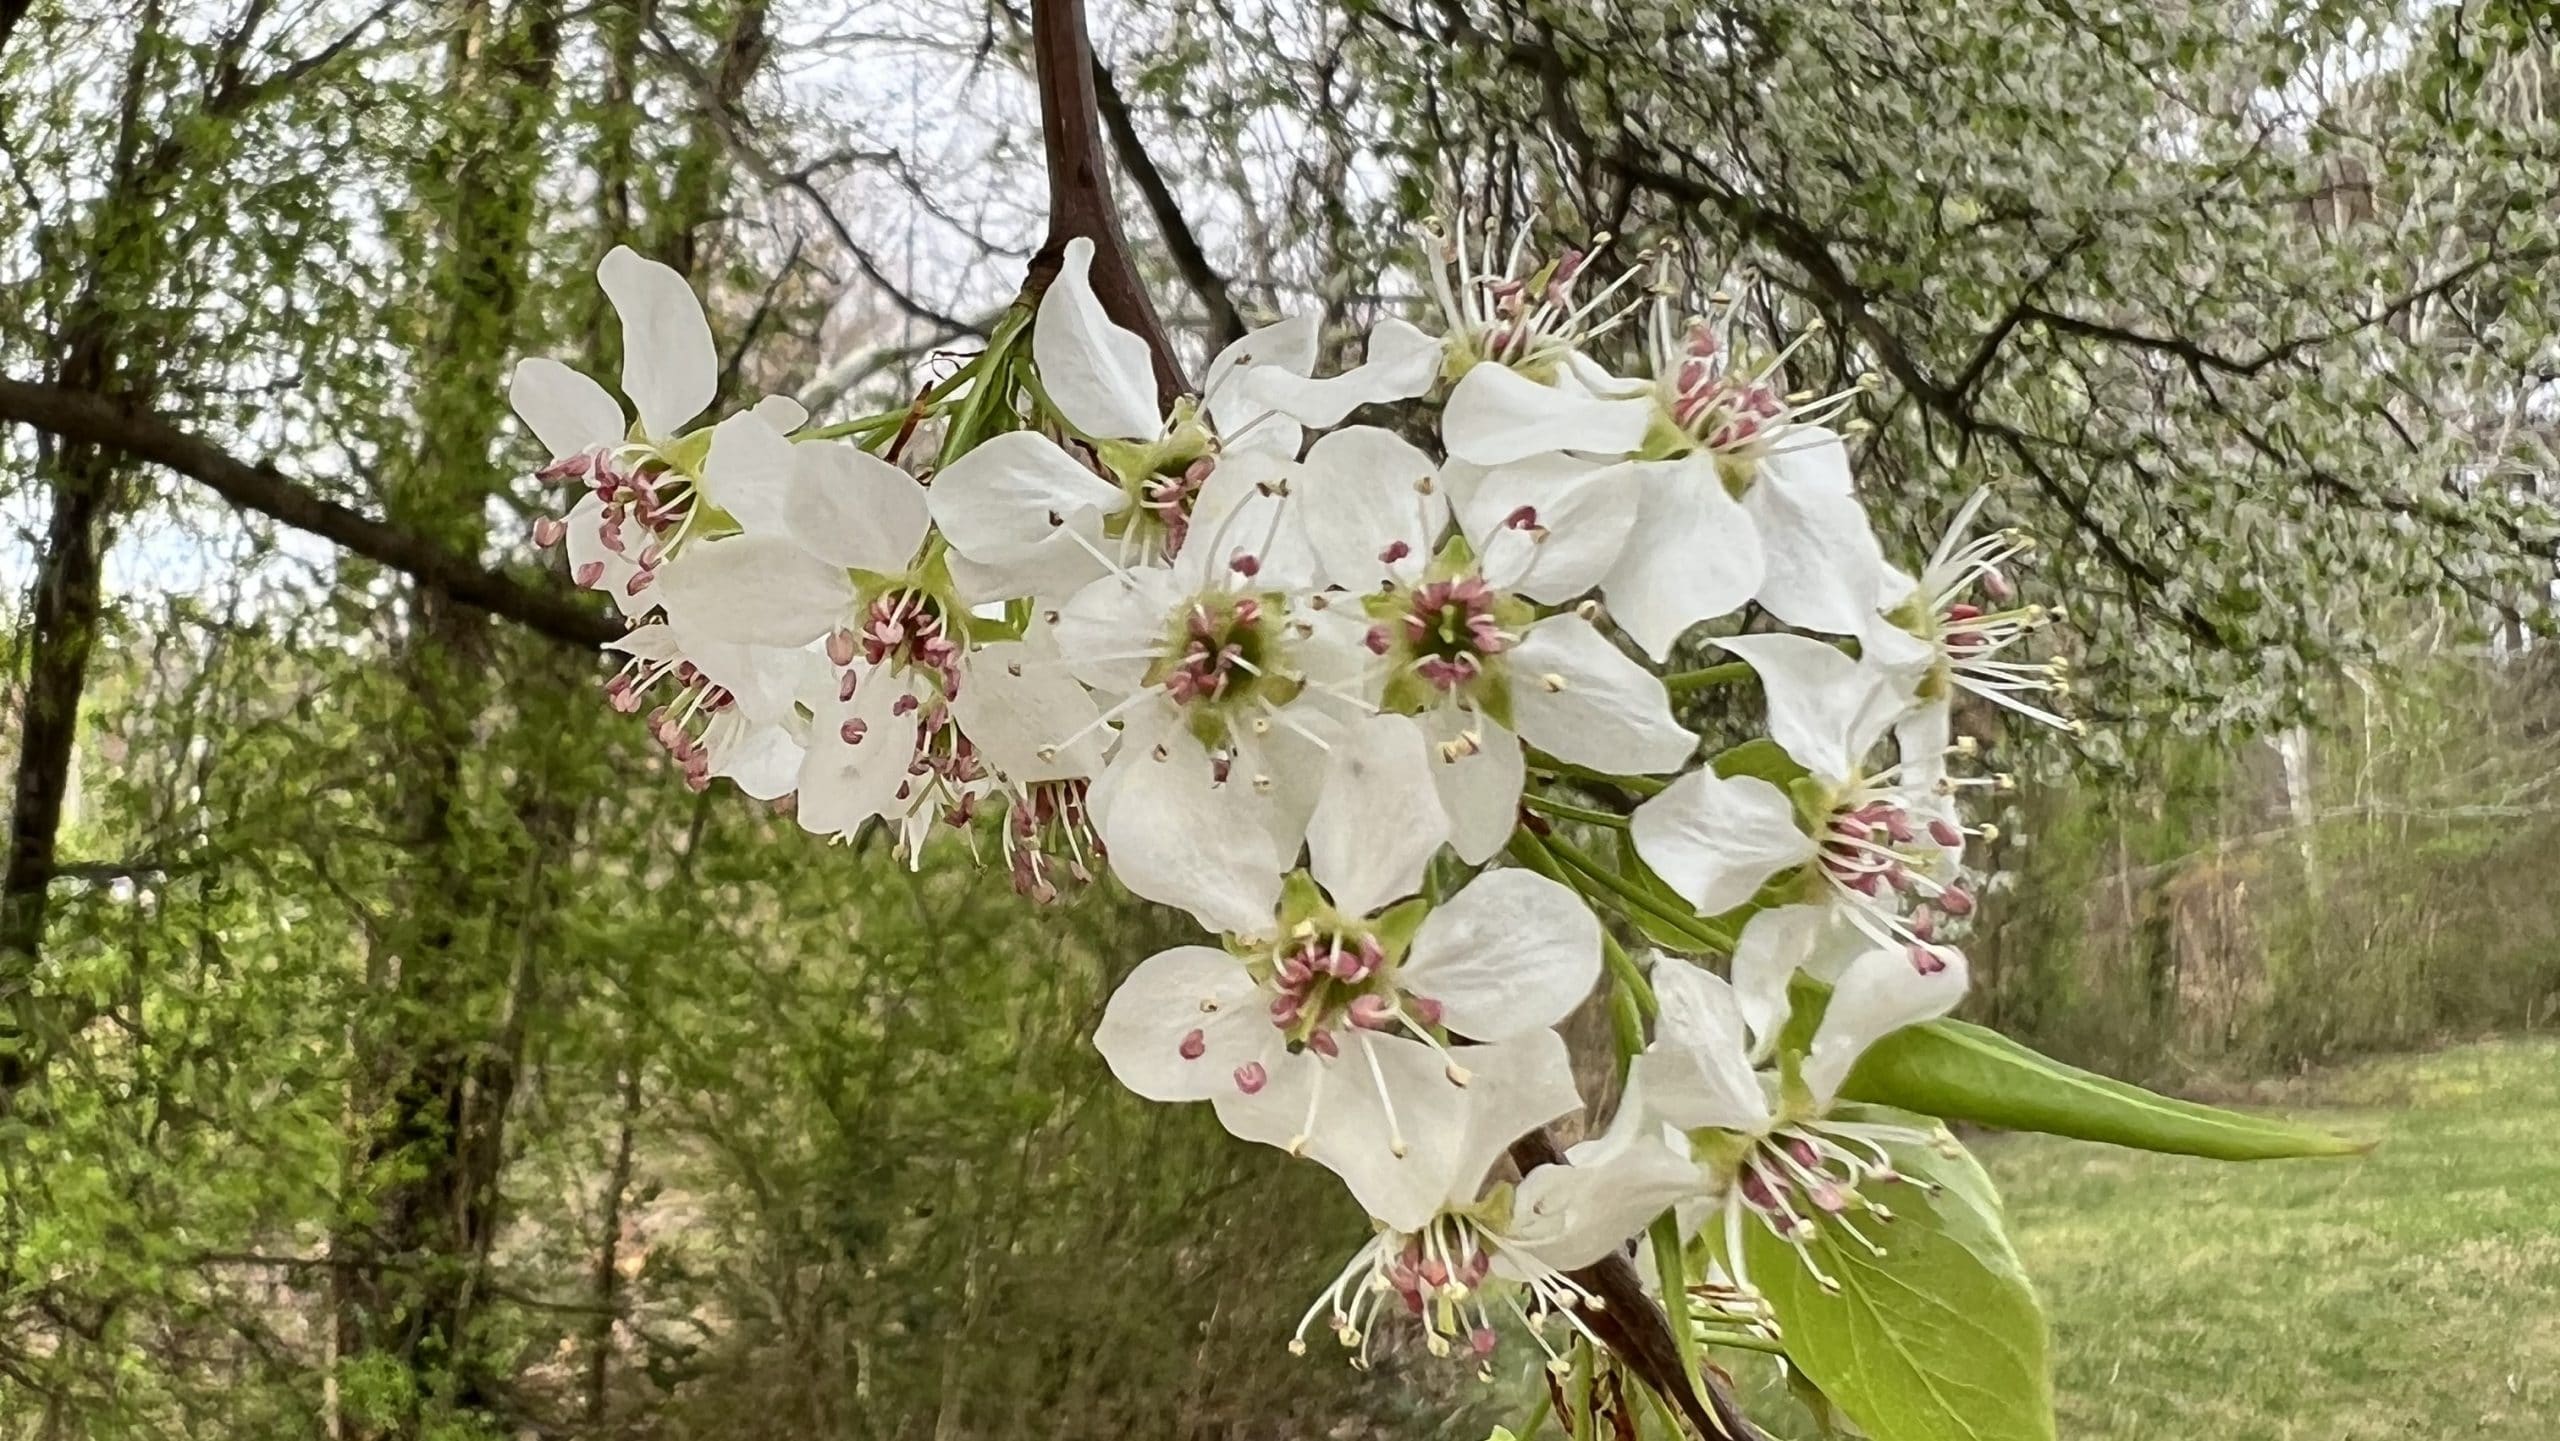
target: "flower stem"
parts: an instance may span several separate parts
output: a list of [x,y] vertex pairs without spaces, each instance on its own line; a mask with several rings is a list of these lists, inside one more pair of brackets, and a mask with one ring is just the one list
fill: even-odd
[[1729,955],[1734,945],[1733,938],[1701,917],[1656,896],[1561,837],[1549,837],[1545,843],[1563,863],[1608,891],[1621,912],[1650,918],[1701,949]]
[[1566,802],[1543,794],[1524,794],[1522,803],[1544,815],[1622,830],[1627,829],[1630,824],[1628,817],[1616,813]]
[[1671,674],[1663,678],[1664,687],[1674,695],[1753,680],[1756,674],[1747,662],[1732,661],[1685,672]]
[[1681,1365],[1681,1384],[1694,1390],[1700,1371],[1699,1347],[1690,1316],[1684,1253],[1676,1213],[1667,1211],[1655,1218],[1650,1230],[1663,1304]]
[[1656,778],[1641,776],[1618,776],[1534,754],[1528,768],[1536,773],[1552,777],[1579,780],[1612,787],[1647,796],[1658,794],[1669,783]]

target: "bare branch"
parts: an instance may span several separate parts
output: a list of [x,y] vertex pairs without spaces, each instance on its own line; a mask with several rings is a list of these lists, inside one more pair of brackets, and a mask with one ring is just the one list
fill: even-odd
[[1114,320],[1138,333],[1150,346],[1160,400],[1167,405],[1189,389],[1177,356],[1130,257],[1108,180],[1098,108],[1097,78],[1081,0],[1034,0],[1032,11],[1033,62],[1039,90],[1050,187],[1050,224],[1046,241],[1029,266],[1025,293],[1041,292],[1057,273],[1069,240],[1088,238],[1095,248],[1091,279],[1098,299]]
[[310,492],[267,463],[247,463],[161,418],[95,394],[68,388],[0,379],[0,420],[22,423],[66,440],[100,446],[168,469],[206,486],[233,504],[320,537],[439,589],[459,602],[514,621],[548,637],[580,647],[594,647],[623,634],[621,625],[579,598],[490,571],[473,559]]
[[1183,214],[1169,182],[1147,148],[1108,68],[1096,57],[1093,72],[1100,117],[1108,129],[1118,161],[1144,199],[1176,270],[1204,307],[1214,346],[1221,347],[1243,337],[1246,327],[1233,302],[1227,284],[1211,263]]

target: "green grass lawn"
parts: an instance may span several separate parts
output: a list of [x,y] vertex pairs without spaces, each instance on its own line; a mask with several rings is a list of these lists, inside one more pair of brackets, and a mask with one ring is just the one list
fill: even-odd
[[2391,1441],[2464,1437],[2492,1441],[2560,1439],[2560,1043],[2507,1041],[2364,1063],[2269,1092],[2265,1100],[2300,1119],[2382,1144],[2361,1160],[2235,1165],[2157,1157],[2038,1137],[1992,1140],[1983,1155],[2003,1188],[2014,1235],[2054,1321],[2061,1437],[2073,1441],[2207,1435],[2218,1441]]

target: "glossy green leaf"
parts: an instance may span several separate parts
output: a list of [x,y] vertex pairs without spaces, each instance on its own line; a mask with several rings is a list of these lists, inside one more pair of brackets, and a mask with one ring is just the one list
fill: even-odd
[[[1871,1199],[1889,1204],[1893,1220],[1859,1214],[1854,1222],[1874,1246],[1859,1243],[1838,1220],[1825,1220],[1807,1245],[1810,1261],[1838,1283],[1836,1292],[1822,1287],[1792,1246],[1753,1224],[1743,1242],[1751,1278],[1774,1306],[1790,1359],[1835,1407],[1875,1441],[2053,1441],[2047,1323],[2002,1231],[1987,1188],[1941,1183],[1935,1190],[1886,1184]],[[1896,1158],[1914,1175],[1969,1163],[1931,1154]]]
[[2291,1123],[2166,1097],[2124,1082],[2062,1064],[1986,1028],[1946,1019],[1889,1035],[1866,1053],[1841,1087],[1843,1097],[1902,1107],[1929,1115],[2010,1130],[2036,1131],[2152,1151],[2235,1161],[2358,1154],[2371,1146]]

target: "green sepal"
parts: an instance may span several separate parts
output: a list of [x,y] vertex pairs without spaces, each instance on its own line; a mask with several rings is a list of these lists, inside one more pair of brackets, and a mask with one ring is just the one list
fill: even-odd
[[1329,912],[1330,906],[1320,887],[1307,870],[1292,870],[1284,879],[1278,914],[1284,932],[1301,921]]
[[2035,1131],[2143,1150],[2227,1160],[2260,1160],[2361,1154],[2372,1146],[2286,1122],[2157,1095],[2137,1086],[2063,1064],[1981,1026],[1943,1019],[1893,1033],[1871,1047],[1847,1076],[1841,1095],[2001,1129]]
[[1789,1012],[1776,1040],[1775,1051],[1779,1069],[1781,1114],[1797,1116],[1808,1115],[1818,1109],[1800,1074],[1802,1060],[1811,1046],[1827,1007],[1831,988],[1797,970],[1790,978],[1788,989]]
[[[671,468],[687,476],[698,480],[712,445],[713,427],[706,426],[656,446],[656,456]],[[640,434],[638,423],[635,419],[630,439],[636,442],[645,442],[648,438]]]
[[1401,961],[1415,934],[1433,909],[1431,901],[1423,897],[1412,897],[1378,914],[1368,926],[1392,962]]
[[1712,757],[1709,764],[1720,778],[1754,777],[1784,789],[1808,775],[1807,769],[1770,738],[1758,737],[1729,748]]

